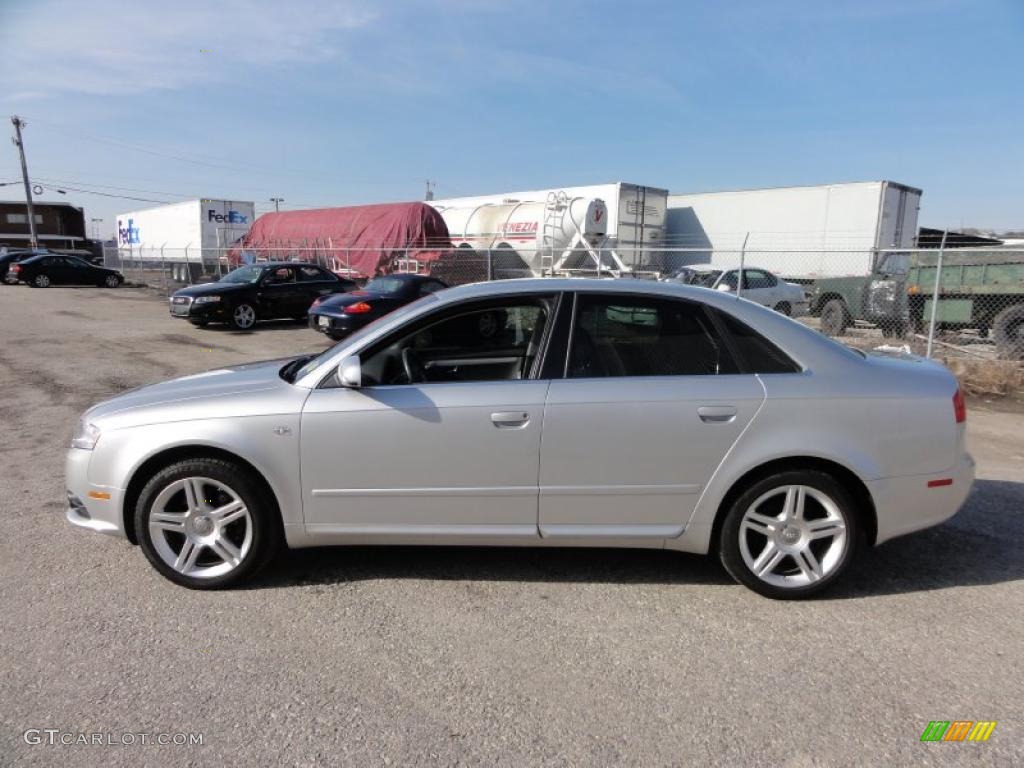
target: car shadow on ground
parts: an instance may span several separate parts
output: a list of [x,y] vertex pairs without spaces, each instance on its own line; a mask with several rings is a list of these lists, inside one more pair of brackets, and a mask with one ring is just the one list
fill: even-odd
[[[733,582],[714,558],[660,550],[627,549],[436,547],[374,547],[361,546],[305,549],[285,552],[251,585],[256,589],[315,584],[335,584],[377,579],[408,579],[645,584],[728,584]],[[866,551],[834,588],[826,592],[821,599],[846,599],[1024,580],[1024,483],[979,479],[963,509],[952,520],[936,528],[902,537]]]

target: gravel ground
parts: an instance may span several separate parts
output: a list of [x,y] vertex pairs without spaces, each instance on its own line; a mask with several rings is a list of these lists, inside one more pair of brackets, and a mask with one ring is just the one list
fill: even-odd
[[[312,550],[285,554],[250,590],[200,594],[171,586],[127,543],[75,530],[64,519],[63,454],[76,418],[89,404],[126,388],[225,364],[321,349],[323,338],[291,322],[263,326],[256,334],[196,328],[168,317],[165,303],[144,290],[1,288],[0,401],[3,533],[0,537],[0,725],[0,765],[523,765],[1003,765],[1024,764],[1024,580],[1024,416],[976,403],[969,416],[969,436],[981,478],[961,514],[937,529],[893,541],[867,554],[840,589],[812,603],[774,603],[732,583],[711,559],[663,552],[374,548]],[[199,732],[202,746],[27,745],[22,734],[30,728],[110,734]],[[919,734],[932,719],[997,720],[988,744],[921,744]]]

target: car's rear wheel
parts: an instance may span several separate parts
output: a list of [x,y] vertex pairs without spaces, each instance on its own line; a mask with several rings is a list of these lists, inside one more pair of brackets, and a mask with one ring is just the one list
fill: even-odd
[[272,556],[279,546],[281,537],[275,511],[265,500],[266,493],[251,472],[232,462],[206,458],[180,461],[158,472],[143,488],[135,512],[135,526],[143,552],[157,571],[176,584],[195,589],[214,589],[234,586],[252,577]]
[[786,316],[791,316],[792,312],[791,305],[787,302],[780,302],[774,306],[775,311]]
[[43,274],[37,274],[33,279],[30,284],[35,287],[40,288],[45,288],[50,287],[51,283],[51,279],[47,275]]
[[235,306],[232,311],[230,322],[231,326],[237,330],[251,330],[257,321],[257,314],[255,309],[251,304],[243,302]]
[[121,284],[121,278],[117,275],[112,274],[107,276],[104,281],[104,285],[108,288],[118,288]]
[[863,534],[852,498],[846,489],[831,476],[819,471],[786,471],[772,475],[753,484],[738,497],[727,512],[722,526],[719,547],[720,559],[727,571],[738,581],[764,596],[779,599],[793,599],[807,597],[826,589],[842,574],[859,550]]

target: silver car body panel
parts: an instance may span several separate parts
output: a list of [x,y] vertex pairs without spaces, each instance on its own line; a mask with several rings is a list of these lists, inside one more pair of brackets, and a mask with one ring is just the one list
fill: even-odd
[[[748,472],[778,458],[813,457],[837,463],[855,474],[870,492],[878,515],[877,542],[940,522],[955,513],[969,492],[974,467],[964,448],[964,424],[954,424],[952,402],[957,382],[944,367],[921,359],[866,358],[777,313],[732,295],[678,284],[631,280],[548,279],[492,282],[448,289],[402,308],[330,349],[290,384],[279,377],[282,361],[225,368],[138,389],[95,406],[82,417],[101,429],[95,450],[69,450],[66,485],[78,504],[69,505],[67,519],[81,527],[124,536],[125,490],[141,465],[162,452],[194,446],[229,452],[251,464],[267,481],[281,510],[287,542],[291,547],[352,543],[424,543],[550,546],[635,546],[707,552],[720,505],[731,487]],[[695,299],[728,312],[767,336],[802,366],[801,373],[417,384],[356,389],[321,388],[345,356],[356,354],[401,325],[453,304],[516,294],[578,291]],[[953,484],[930,488],[928,480],[949,478]]]

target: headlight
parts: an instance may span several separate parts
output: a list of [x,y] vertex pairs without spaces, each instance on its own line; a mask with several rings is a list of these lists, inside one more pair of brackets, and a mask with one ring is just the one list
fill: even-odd
[[93,424],[80,421],[71,442],[71,447],[86,450],[93,450],[100,436],[100,429]]
[[221,301],[221,296],[201,296],[194,299],[194,304],[201,304],[212,303]]

